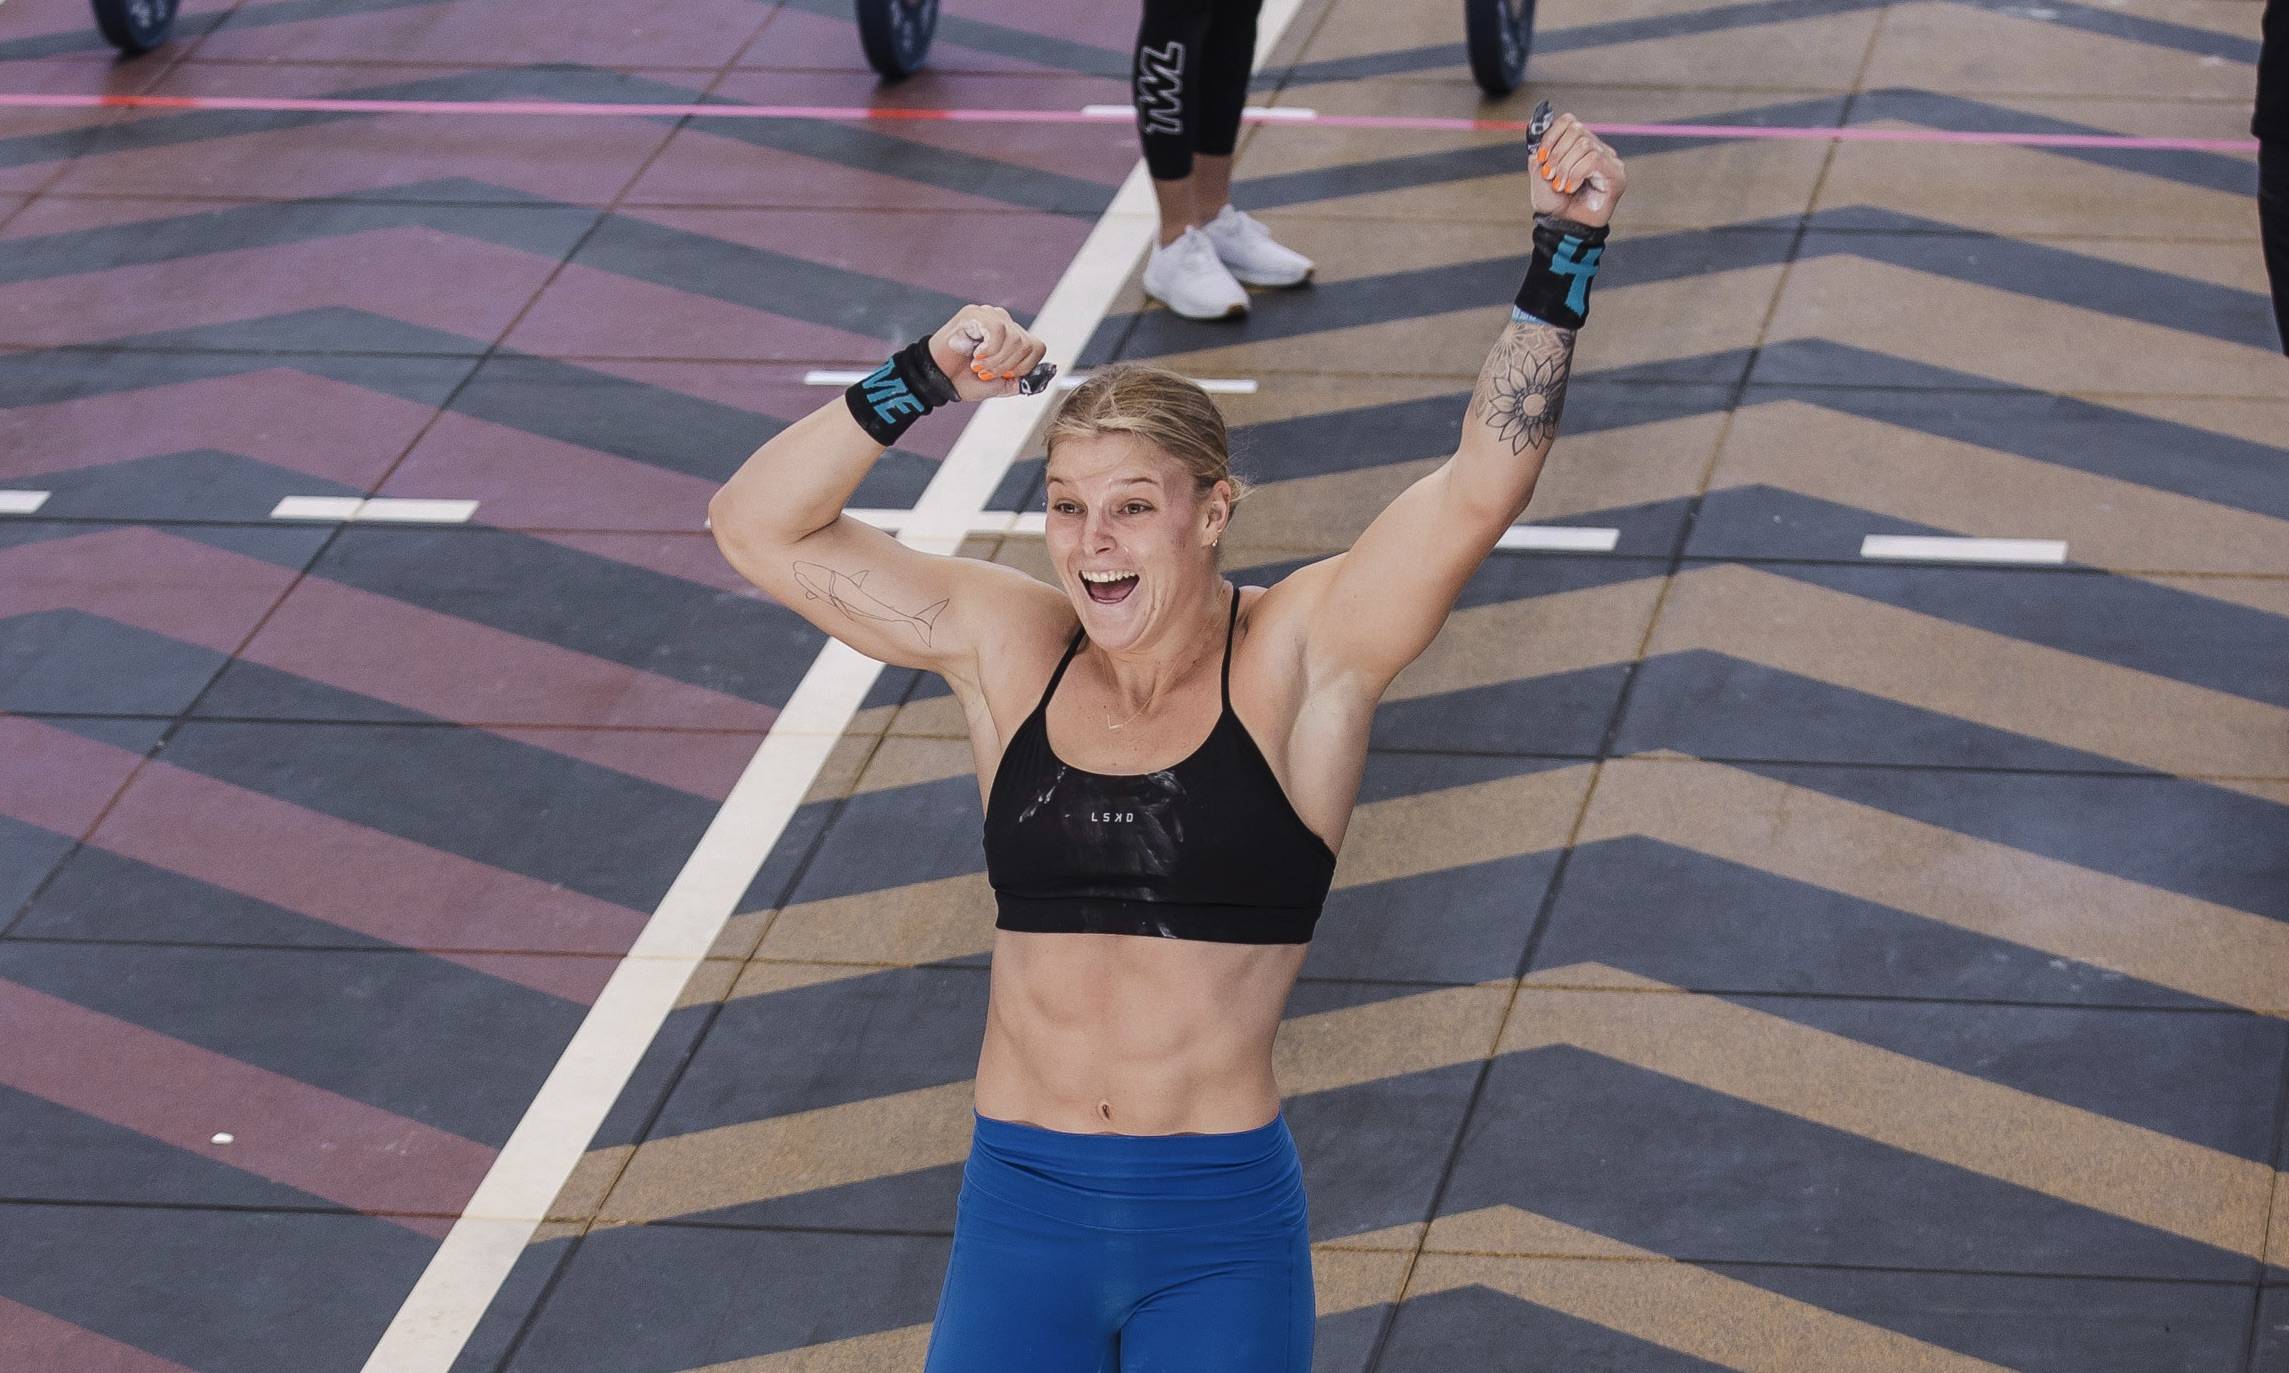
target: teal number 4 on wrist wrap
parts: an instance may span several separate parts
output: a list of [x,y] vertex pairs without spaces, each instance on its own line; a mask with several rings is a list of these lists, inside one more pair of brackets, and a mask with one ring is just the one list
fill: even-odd
[[1609,232],[1608,226],[1587,226],[1551,215],[1536,216],[1533,238],[1534,250],[1526,276],[1514,302],[1516,310],[1557,327],[1576,330],[1586,321],[1590,285],[1598,269]]

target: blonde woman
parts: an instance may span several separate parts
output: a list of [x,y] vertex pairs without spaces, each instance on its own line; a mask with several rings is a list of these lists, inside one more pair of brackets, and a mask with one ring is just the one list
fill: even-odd
[[1624,169],[1611,150],[1568,116],[1533,151],[1534,253],[1510,323],[1487,358],[1452,458],[1380,511],[1352,548],[1263,587],[1236,587],[1220,572],[1218,550],[1242,486],[1229,470],[1222,417],[1196,385],[1156,368],[1114,367],[1076,388],[1053,419],[1048,436],[1046,539],[1054,585],[999,564],[918,553],[842,512],[870,466],[914,419],[941,405],[1010,394],[1046,351],[1001,309],[974,305],[757,451],[711,503],[712,528],[728,559],[756,584],[863,654],[943,675],[965,712],[984,802],[986,867],[999,904],[973,1133],[928,1373],[1307,1373],[1314,1307],[1300,1168],[1272,1072],[1272,1040],[1326,894],[1364,765],[1372,713],[1386,686],[1432,640],[1469,576],[1525,508],[1560,417],[1570,358]]

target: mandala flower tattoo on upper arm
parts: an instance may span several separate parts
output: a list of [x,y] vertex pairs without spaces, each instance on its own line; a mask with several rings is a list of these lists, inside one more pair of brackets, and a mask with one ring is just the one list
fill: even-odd
[[1515,455],[1530,449],[1547,447],[1554,439],[1562,413],[1574,342],[1574,331],[1541,324],[1511,327],[1488,359],[1480,379],[1478,411],[1483,420]]

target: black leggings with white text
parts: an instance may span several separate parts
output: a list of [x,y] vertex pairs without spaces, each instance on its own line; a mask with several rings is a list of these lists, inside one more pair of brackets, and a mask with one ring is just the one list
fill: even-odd
[[1150,174],[1158,181],[1182,180],[1192,172],[1194,155],[1230,156],[1234,150],[1251,72],[1261,0],[1145,0],[1131,76],[1139,133]]

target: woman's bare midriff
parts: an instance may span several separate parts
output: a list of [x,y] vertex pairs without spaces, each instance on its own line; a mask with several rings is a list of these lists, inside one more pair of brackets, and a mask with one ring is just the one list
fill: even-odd
[[984,1116],[1062,1131],[1147,1134],[1240,1132],[1268,1123],[1280,1108],[1271,1055],[1274,1035],[1306,951],[1303,945],[1244,945],[1144,936],[996,931],[986,1029],[976,1085],[977,1110]]

